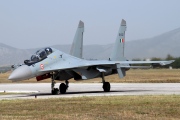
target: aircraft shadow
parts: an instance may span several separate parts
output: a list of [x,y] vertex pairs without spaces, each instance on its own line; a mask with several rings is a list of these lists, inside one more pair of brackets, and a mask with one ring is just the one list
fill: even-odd
[[[132,92],[130,93],[135,92],[142,92],[153,91],[151,90],[124,90],[122,91],[112,91],[108,92],[100,91],[84,91],[70,92],[66,92],[66,94],[57,94],[60,95],[64,96],[69,95],[75,95],[75,94],[79,95],[83,94],[81,95],[86,94],[93,94],[98,93],[96,94],[103,93],[103,94],[110,93],[117,93],[120,92],[121,93]],[[30,94],[26,96],[42,96],[53,95],[50,93],[36,93],[34,94]]]
[[[77,95],[81,95],[92,94],[96,94],[98,95],[103,94],[105,95],[109,93],[129,93],[138,92],[138,93],[151,91],[153,90],[123,90],[119,91],[115,90],[113,92],[113,90],[109,92],[99,91],[82,91],[68,92],[65,94],[57,94],[61,96]],[[58,95],[53,95],[51,93],[32,93],[30,94],[23,94],[8,96],[4,96],[4,98],[12,98],[12,99],[17,98],[21,98],[34,97],[32,96],[36,97],[41,96],[43,97],[50,96],[52,95],[53,96],[57,96]]]

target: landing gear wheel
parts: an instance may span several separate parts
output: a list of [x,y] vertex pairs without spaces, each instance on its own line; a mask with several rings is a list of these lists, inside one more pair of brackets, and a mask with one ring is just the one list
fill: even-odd
[[61,83],[59,87],[59,90],[61,94],[65,94],[67,89],[67,86],[63,83]]
[[109,82],[104,82],[103,86],[104,92],[109,92],[111,87]]
[[52,95],[56,95],[59,94],[59,89],[57,88],[53,88],[55,89],[51,91]]

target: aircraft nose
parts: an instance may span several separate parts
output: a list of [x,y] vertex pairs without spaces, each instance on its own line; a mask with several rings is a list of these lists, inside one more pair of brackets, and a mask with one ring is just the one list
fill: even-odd
[[24,65],[23,65],[19,67],[12,72],[8,79],[11,80],[15,80],[16,81],[20,80],[24,80],[28,79],[32,77],[32,72],[30,68],[28,67],[30,66]]

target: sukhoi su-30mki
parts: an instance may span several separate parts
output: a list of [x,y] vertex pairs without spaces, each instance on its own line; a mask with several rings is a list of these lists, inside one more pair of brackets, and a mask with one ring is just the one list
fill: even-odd
[[[80,21],[71,47],[70,54],[67,54],[54,48],[48,47],[38,50],[29,60],[25,60],[24,63],[25,64],[14,66],[14,70],[11,74],[8,79],[13,81],[26,80],[31,78],[36,77],[37,81],[43,80],[48,78],[52,78],[51,90],[52,94],[58,94],[59,92],[62,94],[66,93],[69,85],[69,81],[72,77],[75,80],[86,80],[94,78],[101,77],[102,79],[103,89],[105,92],[109,92],[111,87],[109,82],[105,82],[105,76],[114,74],[118,74],[120,78],[126,77],[126,71],[132,68],[143,68],[148,66],[133,66],[133,64],[136,65],[140,64],[165,65],[169,64],[173,62],[173,60],[169,61],[128,61],[124,56],[125,30],[126,32],[126,21],[122,19],[120,26],[114,46],[111,54],[108,60],[90,60],[82,59],[83,47],[83,42],[84,22]],[[66,82],[60,84],[59,88],[54,88],[55,80],[64,81]]]

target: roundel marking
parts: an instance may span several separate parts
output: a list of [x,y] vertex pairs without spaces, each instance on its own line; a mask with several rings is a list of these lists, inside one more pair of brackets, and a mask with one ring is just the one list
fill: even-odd
[[42,70],[44,69],[44,65],[42,64],[40,64],[41,71]]

